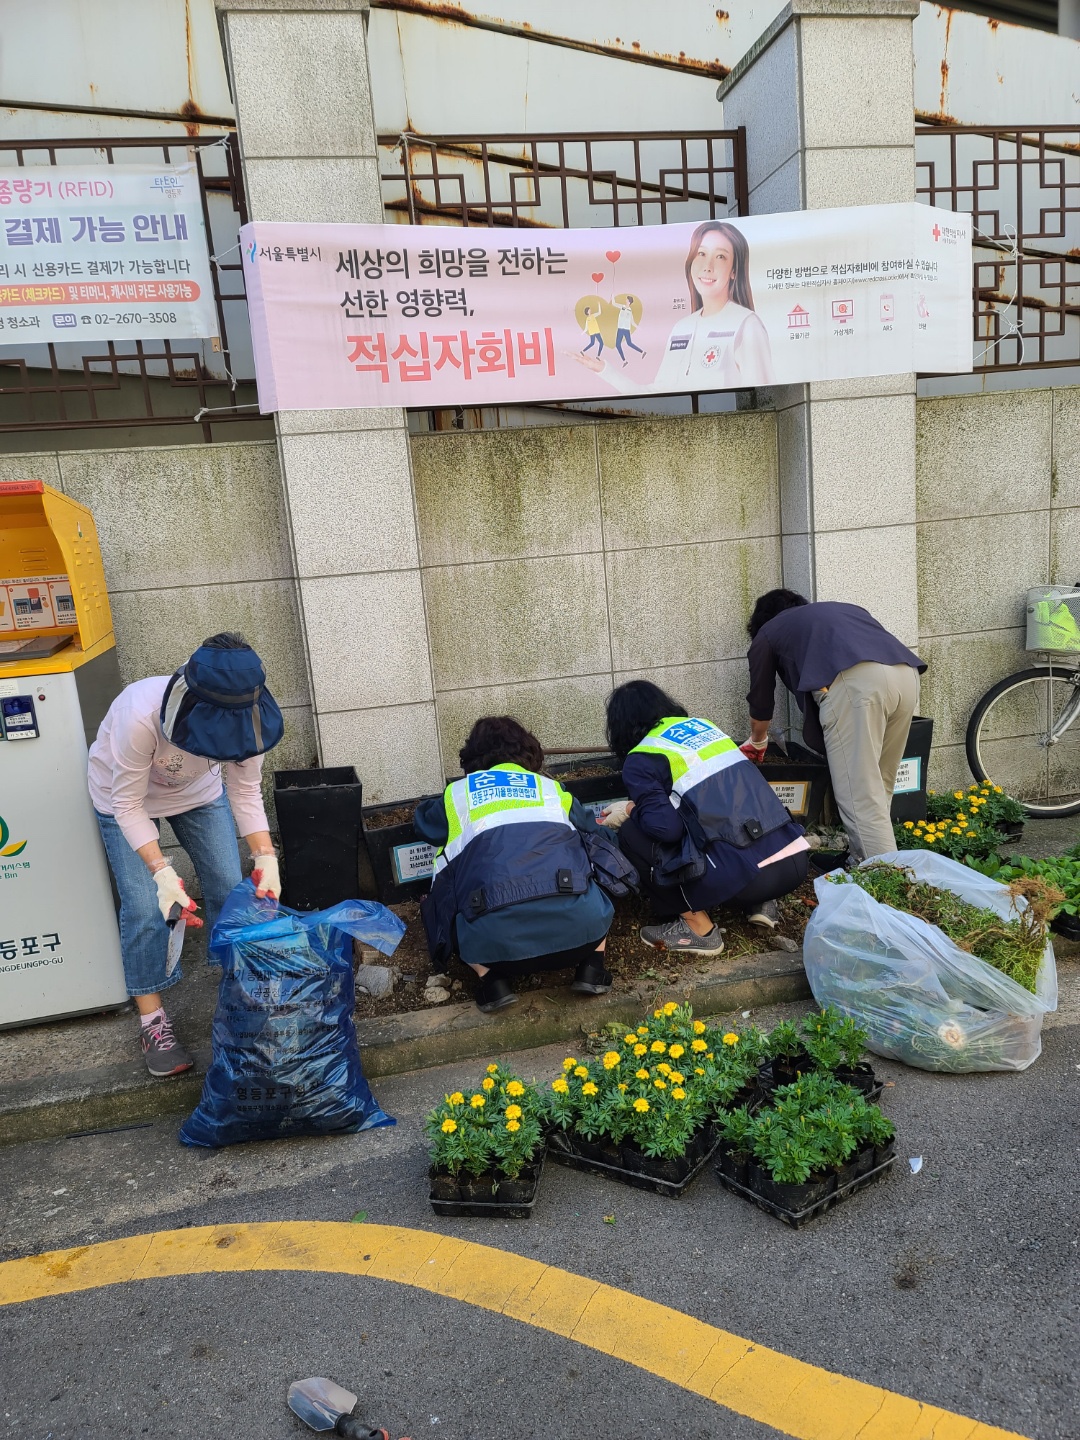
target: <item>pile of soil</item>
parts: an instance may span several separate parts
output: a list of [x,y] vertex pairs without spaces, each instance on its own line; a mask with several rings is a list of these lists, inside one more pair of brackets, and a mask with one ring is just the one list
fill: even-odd
[[413,802],[388,809],[373,812],[365,811],[363,815],[363,827],[365,831],[369,831],[412,823],[416,806]]
[[[604,961],[615,977],[614,990],[626,989],[640,980],[653,981],[658,987],[690,977],[708,962],[705,957],[674,955],[653,950],[642,943],[637,931],[648,920],[646,902],[638,898],[618,902]],[[391,961],[401,977],[391,995],[380,1001],[359,994],[355,1011],[359,1019],[430,1008],[424,1000],[424,985],[431,970],[417,901],[390,906],[408,927]],[[814,902],[813,883],[809,881],[779,902],[781,922],[778,932],[766,932],[721,908],[712,913],[719,924],[726,927],[724,955],[735,957],[770,950],[773,936],[778,933],[800,944]],[[513,980],[517,991],[564,989],[569,982],[569,972],[548,972]],[[472,998],[476,981],[474,973],[455,958],[449,969],[453,1001],[458,1002]]]

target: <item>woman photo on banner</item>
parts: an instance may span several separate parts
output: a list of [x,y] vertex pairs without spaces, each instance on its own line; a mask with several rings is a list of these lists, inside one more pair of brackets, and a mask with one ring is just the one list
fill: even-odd
[[727,221],[709,220],[696,227],[691,238],[684,267],[691,312],[677,320],[670,331],[658,372],[648,384],[589,354],[577,354],[578,361],[626,394],[732,389],[771,384],[774,380],[769,338],[764,324],[755,310],[750,280],[749,247],[741,231]]

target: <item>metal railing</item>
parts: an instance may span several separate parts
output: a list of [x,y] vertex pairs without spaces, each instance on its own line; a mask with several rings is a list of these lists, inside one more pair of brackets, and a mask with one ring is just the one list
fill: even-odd
[[[249,372],[250,341],[244,285],[235,232],[247,218],[236,135],[211,137],[98,139],[85,137],[26,141],[0,140],[0,166],[49,165],[72,163],[73,151],[109,163],[130,152],[181,164],[193,150],[199,177],[204,223],[212,254],[221,252],[223,258],[210,263],[219,327],[219,349],[206,353],[211,342],[134,341],[94,341],[0,347],[0,432],[73,430],[87,428],[189,425],[200,412],[213,410],[213,422],[261,419],[257,406],[240,407],[239,399],[256,400],[251,373],[237,380],[238,358]],[[212,440],[210,416],[200,420],[203,439]]]
[[748,211],[744,130],[727,131],[533,134],[422,136],[409,133],[379,136],[384,209],[401,222],[514,227],[597,228],[699,220]]
[[971,215],[974,227],[973,328],[976,372],[1080,366],[1080,126],[1011,126],[922,125],[916,128],[916,199]]

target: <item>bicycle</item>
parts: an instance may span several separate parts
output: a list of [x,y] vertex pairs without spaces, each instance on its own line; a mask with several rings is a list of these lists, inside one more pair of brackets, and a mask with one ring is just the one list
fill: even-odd
[[[1027,591],[1025,650],[1046,657],[1045,662],[1016,672],[993,685],[976,704],[965,734],[968,764],[976,779],[999,785],[1033,817],[1066,816],[1080,812],[1080,686],[1080,586],[1079,581],[1070,589],[1048,586]],[[1063,655],[1073,655],[1071,660],[1054,659]]]

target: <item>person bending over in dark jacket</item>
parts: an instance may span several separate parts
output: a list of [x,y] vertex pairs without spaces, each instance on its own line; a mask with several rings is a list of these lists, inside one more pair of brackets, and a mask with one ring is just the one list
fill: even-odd
[[651,682],[636,679],[619,686],[607,701],[607,737],[622,766],[622,777],[630,802],[605,813],[603,823],[617,822],[620,847],[638,870],[644,890],[650,895],[657,922],[640,929],[641,940],[657,949],[717,955],[724,943],[707,911],[720,904],[740,905],[751,920],[773,929],[779,920],[774,902],[806,880],[808,844],[803,831],[734,741],[708,719],[688,717],[685,708]]
[[807,745],[827,756],[834,793],[853,857],[860,860],[896,849],[890,811],[895,780],[919,697],[919,676],[926,664],[860,606],[838,602],[810,602],[796,592],[778,588],[759,597],[748,624],[751,734],[741,749],[760,764],[766,752],[777,674],[794,696],[804,716],[803,737]]
[[421,905],[433,966],[442,971],[455,949],[480,978],[476,1004],[487,1013],[517,1002],[509,981],[511,976],[575,967],[572,990],[598,995],[611,989],[612,979],[602,959],[614,911],[609,899],[592,878],[591,862],[578,832],[597,830],[593,817],[554,780],[540,773],[545,756],[538,740],[510,716],[478,719],[458,756],[465,777],[450,784],[442,797],[422,801],[413,816],[416,833],[437,848],[432,889]]

